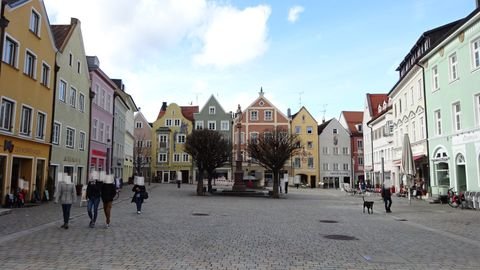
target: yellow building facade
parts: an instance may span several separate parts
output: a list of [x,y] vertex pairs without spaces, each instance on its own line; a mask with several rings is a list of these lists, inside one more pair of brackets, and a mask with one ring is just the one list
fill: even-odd
[[293,184],[298,184],[308,186],[314,188],[316,187],[319,179],[319,165],[318,140],[319,140],[318,133],[318,123],[305,107],[302,107],[296,114],[292,115],[291,127],[292,133],[299,137],[301,144],[301,151],[291,159],[292,163]]
[[20,189],[24,189],[26,193],[26,202],[35,199],[34,194],[40,199],[44,193],[47,180],[47,171],[50,148],[53,111],[55,56],[56,50],[43,0],[32,0],[28,1],[10,1],[3,7],[4,19],[8,20],[8,25],[2,29],[3,41],[0,75],[0,179],[1,204],[6,204],[5,196],[10,193],[14,194]]
[[179,106],[173,102],[168,106],[164,102],[156,121],[153,123],[152,132],[152,154],[151,161],[152,174],[156,180],[163,183],[172,182],[179,180],[184,183],[193,183],[192,175],[193,173],[193,163],[190,155],[185,152],[184,149],[186,138],[193,130],[193,114],[199,111],[198,106]]

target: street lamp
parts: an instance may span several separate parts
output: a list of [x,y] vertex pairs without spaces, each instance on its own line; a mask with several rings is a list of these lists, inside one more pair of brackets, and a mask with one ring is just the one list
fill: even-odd
[[232,188],[232,190],[237,191],[244,191],[245,189],[245,185],[243,181],[242,159],[241,152],[241,130],[242,126],[241,122],[242,118],[242,113],[240,105],[239,104],[236,113],[237,122],[236,126],[238,134],[237,141],[236,165],[235,169],[234,178],[234,184]]

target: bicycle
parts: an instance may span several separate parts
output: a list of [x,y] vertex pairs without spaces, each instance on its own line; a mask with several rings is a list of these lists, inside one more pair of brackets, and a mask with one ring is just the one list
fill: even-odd
[[447,192],[448,199],[447,201],[450,207],[451,206],[453,208],[458,208],[460,205],[463,210],[464,206],[463,202],[465,201],[465,197],[463,193],[461,191],[458,195],[457,192],[453,191],[453,188],[449,188],[451,189],[448,189],[448,194]]

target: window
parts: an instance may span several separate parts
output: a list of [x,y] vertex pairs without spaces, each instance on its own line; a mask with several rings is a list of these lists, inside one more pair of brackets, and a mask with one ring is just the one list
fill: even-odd
[[170,127],[168,126],[172,126],[172,119],[166,119],[165,122],[165,126]]
[[166,163],[167,161],[167,154],[165,153],[159,153],[158,156],[158,162],[161,163]]
[[12,131],[14,120],[13,118],[14,114],[14,102],[4,98],[1,100],[0,115],[0,128],[1,130]]
[[180,119],[174,119],[174,125],[176,126],[180,126],[181,124],[181,123]]
[[216,130],[216,121],[208,121],[208,129],[211,130]]
[[34,79],[35,79],[35,71],[36,61],[36,57],[34,54],[27,50],[25,58],[25,62],[24,73],[30,77]]
[[93,119],[92,130],[92,136],[91,134],[92,138],[90,139],[97,140],[97,133],[98,123],[98,119]]
[[202,121],[196,121],[195,124],[195,128],[196,130],[200,130],[204,129],[204,122]]
[[229,129],[229,121],[225,120],[222,120],[221,123],[221,130],[224,131],[228,131]]
[[107,141],[108,142],[110,141],[111,135],[110,136],[111,127],[108,125],[106,125],[105,130],[105,138]]
[[35,34],[35,35],[39,36],[40,24],[40,16],[36,11],[32,10],[30,18],[29,30]]
[[11,38],[7,36],[5,39],[5,45],[3,55],[3,61],[8,64],[16,68],[18,48],[18,43]]
[[421,140],[425,138],[424,123],[424,118],[422,117],[419,118],[419,122],[420,130],[419,128],[420,133],[420,137],[419,139]]
[[338,155],[339,154],[339,150],[338,147],[333,147],[333,153],[334,155]]
[[99,125],[98,141],[103,142],[104,142],[104,126],[105,126],[104,122],[100,122]]
[[475,69],[480,68],[480,38],[478,38],[472,42],[472,56],[473,68]]
[[344,171],[348,171],[349,169],[349,164],[348,163],[344,163],[343,165],[343,169]]
[[438,90],[439,88],[438,72],[438,68],[439,67],[436,66],[432,67],[432,85],[433,89],[431,90]]
[[348,155],[349,154],[349,150],[348,147],[344,147],[342,148],[342,152],[344,155]]
[[39,139],[44,139],[45,133],[46,116],[44,113],[38,112],[37,115],[37,119],[36,132],[35,137]]
[[49,86],[50,68],[46,63],[42,63],[42,71],[41,84],[47,87]]
[[339,168],[338,163],[334,163],[333,165],[333,169],[334,171],[338,171]]
[[96,105],[98,105],[102,108],[106,107],[105,106],[105,98],[106,96],[105,89],[102,88],[101,91],[99,99],[99,103]]
[[174,153],[173,158],[173,162],[180,162],[180,154],[178,153]]
[[299,126],[295,126],[295,132],[296,134],[300,134],[301,132],[301,127]]
[[412,130],[411,130],[413,142],[417,142],[415,141],[417,140],[416,135],[415,122],[412,122]]
[[210,106],[209,109],[209,114],[211,115],[215,115],[215,110],[216,112],[215,107],[216,106]]
[[307,165],[309,169],[313,169],[314,167],[314,161],[313,157],[308,157],[307,161]]
[[80,135],[79,140],[79,150],[84,151],[85,149],[85,145],[86,133],[84,132],[80,132],[79,135]]
[[362,124],[358,124],[356,127],[359,132],[362,132],[363,128],[362,130]]
[[402,101],[400,97],[399,100],[399,104],[398,102],[399,106],[399,114],[403,113],[402,112]]
[[70,90],[69,100],[69,104],[74,108],[76,107],[76,98],[77,94],[76,94],[77,92],[75,88],[71,87]]
[[81,71],[81,62],[79,61],[77,61],[77,73],[79,73],[80,75]]
[[294,162],[294,168],[301,168],[301,159],[299,157],[295,157]]
[[364,161],[363,157],[358,157],[357,161],[358,159],[358,165],[360,166],[364,165]]
[[457,66],[458,62],[456,54],[456,52],[449,57],[449,62],[450,76],[450,80],[453,81],[457,79],[458,79],[458,68]]
[[186,139],[186,135],[184,134],[178,134],[177,137],[177,142],[182,144],[185,143]]
[[333,130],[333,134],[338,134],[338,130],[334,128]]
[[414,88],[413,85],[410,89],[411,100],[410,105],[413,105],[414,101]]
[[75,130],[67,127],[66,132],[66,147],[71,148],[75,147],[74,146],[75,140]]
[[358,150],[362,150],[363,148],[363,140],[358,140],[357,142],[357,146]]
[[58,145],[60,141],[61,129],[61,124],[57,122],[56,121],[53,125],[52,142],[54,144]]
[[66,93],[67,83],[65,81],[61,80],[60,79],[59,86],[59,100],[60,100],[64,102],[66,101]]
[[25,135],[30,135],[31,128],[32,114],[32,109],[24,106],[22,108],[21,119],[20,134]]
[[80,93],[79,96],[79,110],[82,112],[86,111],[85,110],[85,98],[84,94]]
[[250,120],[255,121],[259,120],[258,119],[258,111],[250,111]]
[[461,108],[460,103],[456,103],[454,104],[453,105],[453,109],[452,107],[453,112],[454,130],[456,131],[460,131],[461,129]]
[[106,95],[105,109],[106,111],[111,112],[111,97],[112,99],[111,95],[106,94],[108,95]]
[[442,129],[441,114],[440,110],[438,110],[434,112],[435,120],[435,134],[437,135],[441,135],[442,133]]
[[322,147],[322,154],[328,155],[328,147]]
[[267,121],[272,121],[273,119],[272,115],[272,111],[268,110],[267,109],[264,113],[264,120]]
[[329,170],[329,164],[327,163],[323,163],[322,166],[322,170],[327,171]]
[[313,132],[313,128],[311,126],[307,126],[306,130],[307,132],[307,134],[312,134]]
[[417,95],[419,100],[422,99],[423,94],[422,85],[423,87],[422,83],[422,79],[420,79],[418,80],[417,89]]
[[312,149],[313,147],[313,142],[312,141],[308,141],[307,143],[307,147],[308,149]]
[[73,54],[71,53],[69,53],[69,66],[72,66],[73,64]]
[[99,93],[100,89],[99,91],[99,86],[100,85],[96,84],[94,90],[94,94],[95,94],[93,99],[93,103],[98,105]]
[[189,155],[187,153],[183,153],[182,157],[182,161],[185,162],[189,162]]
[[136,122],[135,125],[136,128],[143,128],[143,122]]
[[167,147],[168,143],[168,135],[164,134],[160,134],[158,137],[159,145],[161,147]]
[[480,94],[476,94],[474,98],[475,105],[475,109],[476,125],[479,126],[480,126]]
[[250,141],[253,145],[254,144],[258,143],[258,137],[259,133],[257,132],[251,132],[250,135]]

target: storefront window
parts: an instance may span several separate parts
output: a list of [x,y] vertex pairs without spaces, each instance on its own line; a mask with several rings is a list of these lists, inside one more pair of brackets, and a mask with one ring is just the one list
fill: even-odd
[[449,176],[449,172],[448,163],[444,162],[442,162],[435,165],[436,173],[436,178],[438,185],[443,185],[448,186],[450,185]]

